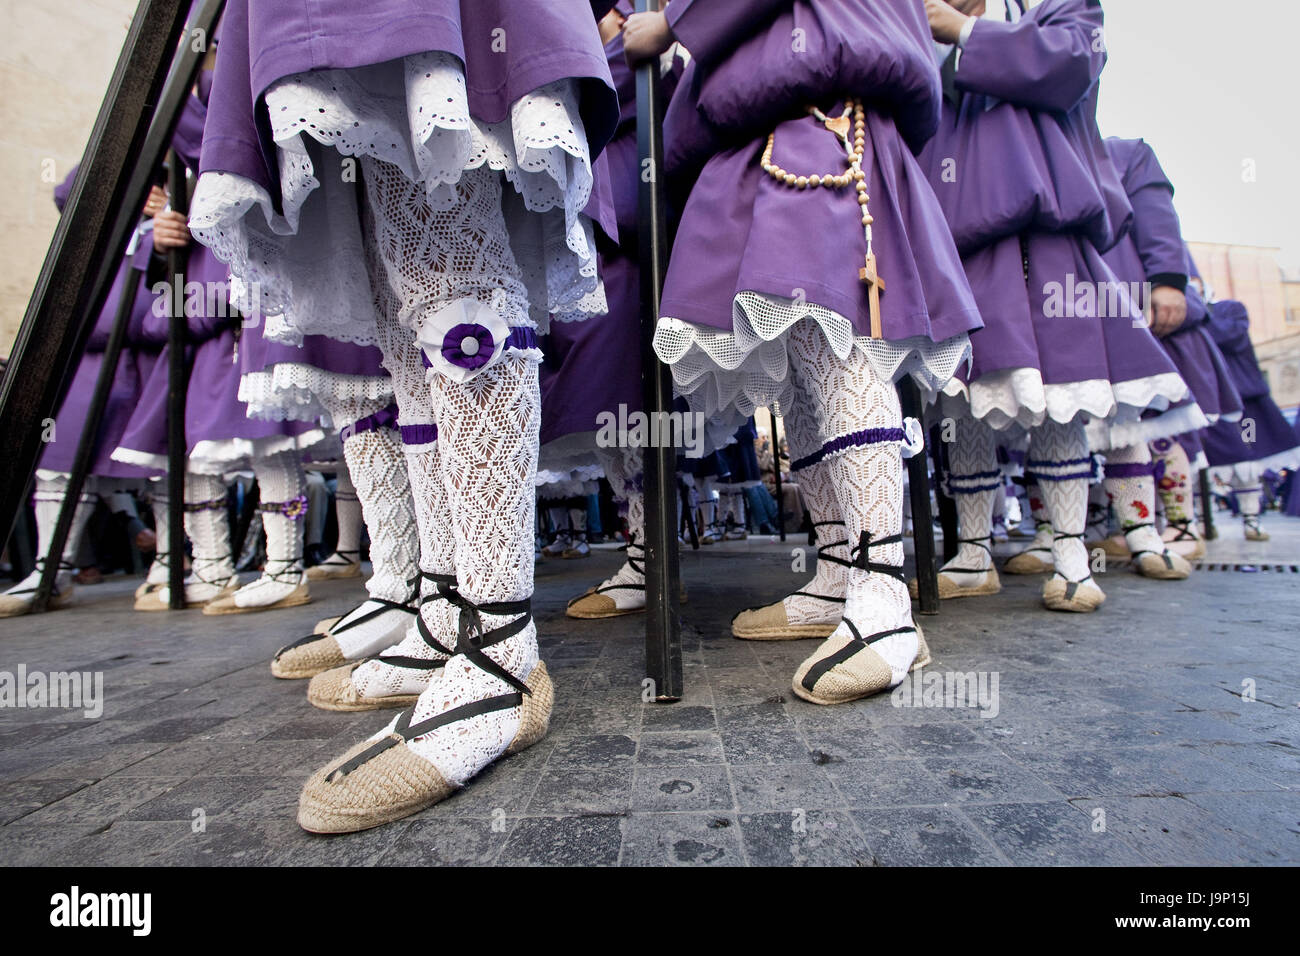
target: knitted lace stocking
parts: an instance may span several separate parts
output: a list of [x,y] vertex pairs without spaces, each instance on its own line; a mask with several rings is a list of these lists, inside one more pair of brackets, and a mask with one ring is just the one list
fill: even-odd
[[[359,559],[362,532],[364,524],[363,509],[350,473],[350,466],[339,469],[337,473],[335,498],[338,532],[336,552],[355,561]],[[354,442],[356,438],[350,438],[344,445],[344,457],[346,462],[347,454],[347,445]]]
[[306,481],[299,452],[288,451],[254,461],[254,469],[260,488],[260,504],[267,541],[267,561],[263,576],[241,590],[236,602],[243,605],[262,602],[261,598],[253,599],[250,588],[281,590],[290,590],[302,581],[304,575],[302,562],[304,529],[306,513]]
[[[954,559],[944,565],[941,571],[974,570],[984,571],[992,567],[992,519],[997,496],[1003,494],[1001,471],[997,463],[996,438],[992,429],[981,421],[969,418],[958,420],[955,440],[949,450],[950,467],[949,488],[957,509],[961,542]],[[970,578],[980,578],[953,573],[957,584],[970,583]]]
[[[418,525],[407,464],[399,434],[388,427],[353,434],[344,445],[344,455],[355,491],[355,498],[370,534],[370,556],[374,571],[366,587],[371,597],[398,602],[407,602],[411,593],[411,581],[417,576],[419,551]],[[340,502],[344,477],[340,475]],[[359,548],[359,538],[351,547]]]
[[167,583],[169,575],[170,525],[169,511],[170,507],[166,479],[154,479],[149,482],[149,498],[154,520],[156,542],[154,559],[150,566],[146,579],[147,584],[158,585]]
[[636,586],[644,586],[645,532],[645,517],[643,483],[643,451],[638,448],[598,448],[596,453],[616,500],[626,504],[629,541],[627,552],[628,558],[615,574],[601,583],[600,588],[632,585],[629,589],[621,588],[608,592],[621,608],[643,606],[645,601],[644,591],[635,590]]
[[1155,528],[1155,484],[1150,450],[1145,443],[1107,451],[1104,485],[1129,548],[1133,553],[1144,552],[1163,554],[1165,546]]
[[226,486],[219,476],[187,473],[185,477],[185,503],[184,526],[192,545],[193,554],[191,579],[194,583],[217,586],[225,583],[235,573],[226,508]]
[[[38,567],[23,580],[9,590],[31,597],[39,583],[44,562],[49,559],[56,524],[68,490],[68,475],[62,473],[53,479],[37,478],[33,497],[38,539],[37,551]],[[87,476],[74,513],[55,581],[56,590],[61,591],[70,585],[80,541],[98,499],[94,476]]]
[[1031,430],[1028,465],[1038,479],[1041,496],[1055,532],[1052,553],[1056,572],[1070,581],[1082,581],[1090,576],[1088,554],[1083,538],[1088,516],[1088,496],[1092,465],[1084,425],[1078,419],[1063,425],[1050,419]]
[[[843,519],[855,566],[848,570],[844,619],[853,622],[869,645],[890,665],[894,684],[901,682],[917,655],[918,635],[912,628],[911,602],[900,574],[903,564],[902,523],[903,471],[901,449],[904,440],[902,413],[893,383],[880,378],[861,350],[853,349],[845,360],[837,357],[816,322],[805,319],[789,330],[788,343],[796,388],[814,397],[816,427]],[[899,569],[900,577],[865,568],[867,563]],[[850,633],[843,620],[830,641]],[[898,630],[905,631],[871,640],[871,635]],[[872,544],[883,539],[896,539],[886,544]]]
[[[848,578],[849,539],[833,484],[829,465],[823,460],[800,468],[795,474],[801,497],[813,523],[818,552],[814,578],[782,601],[788,621],[793,625],[837,624],[843,612]],[[796,392],[788,409],[783,409],[787,437],[792,461],[798,461],[816,453],[822,445],[812,395],[801,389]]]

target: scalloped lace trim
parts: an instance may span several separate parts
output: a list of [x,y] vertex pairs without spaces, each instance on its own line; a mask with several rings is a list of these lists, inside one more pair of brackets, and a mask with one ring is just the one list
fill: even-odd
[[248,403],[250,417],[279,421],[314,421],[324,417],[329,427],[339,427],[333,420],[331,410],[356,410],[350,420],[355,421],[392,403],[394,394],[392,381],[390,377],[348,375],[326,371],[305,363],[279,363],[269,369],[245,374],[241,377],[238,394],[239,400]]
[[937,343],[923,337],[892,341],[855,335],[851,320],[820,305],[743,290],[734,299],[732,332],[703,328],[673,317],[661,317],[655,330],[654,349],[662,361],[671,366],[675,385],[684,394],[702,392],[691,405],[710,417],[733,410],[746,417],[759,408],[790,403],[793,387],[785,334],[802,319],[811,318],[819,325],[835,355],[844,360],[854,348],[861,350],[881,379],[891,381],[910,373],[929,391],[939,391],[971,353],[968,335],[962,334]]
[[[285,320],[267,337],[297,345],[304,334],[324,334],[348,343],[375,344],[374,305],[360,257],[361,236],[339,229],[339,223],[356,222],[354,182],[320,164],[330,162],[322,144],[345,156],[372,156],[399,167],[413,181],[426,185],[432,203],[451,204],[462,172],[486,165],[503,173],[519,198],[505,203],[512,244],[528,287],[534,320],[544,331],[551,313],[570,313],[576,319],[599,304],[594,231],[583,211],[592,189],[591,164],[574,81],[560,81],[535,90],[512,104],[510,119],[498,124],[478,124],[469,114],[463,71],[455,56],[434,52],[358,69],[315,71],[282,79],[265,96],[279,153],[284,215],[276,214],[266,191],[236,174],[204,173],[192,203],[191,229],[243,284],[235,303],[249,314],[282,314]],[[319,189],[322,199],[308,207],[307,199]],[[263,215],[248,215],[256,205]]]

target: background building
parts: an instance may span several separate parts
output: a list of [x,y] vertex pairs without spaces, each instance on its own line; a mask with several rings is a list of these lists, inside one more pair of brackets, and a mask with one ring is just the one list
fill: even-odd
[[52,199],[53,189],[80,159],[123,44],[136,5],[134,0],[80,0],[76,3],[0,0],[0,20],[6,27],[0,34],[0,179],[7,184],[0,214],[0,355],[8,356],[59,217]]

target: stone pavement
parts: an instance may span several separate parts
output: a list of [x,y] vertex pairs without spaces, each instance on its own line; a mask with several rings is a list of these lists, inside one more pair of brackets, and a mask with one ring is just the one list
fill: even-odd
[[[1094,616],[1053,615],[1039,606],[1040,580],[1005,576],[1002,595],[945,604],[941,616],[922,620],[936,659],[917,688],[834,709],[807,704],[790,693],[790,675],[815,643],[747,643],[730,638],[727,623],[737,609],[782,595],[809,576],[791,572],[792,554],[805,540],[731,542],[682,555],[690,602],[683,608],[686,697],[674,706],[642,703],[643,618],[577,623],[562,617],[564,601],[615,569],[621,556],[602,550],[586,561],[549,561],[538,568],[535,610],[558,697],[550,734],[540,745],[491,768],[457,796],[413,818],[365,833],[331,839],[304,834],[294,823],[298,791],[309,772],[385,724],[392,712],[347,715],[316,711],[305,702],[305,682],[275,681],[266,666],[273,651],[359,599],[357,581],[316,587],[312,605],[275,613],[213,619],[196,613],[142,614],[131,611],[131,579],[82,589],[73,608],[0,623],[0,671],[101,671],[106,705],[100,719],[57,709],[0,708],[0,863],[69,865],[304,864],[611,864],[636,865],[1183,864],[1300,864],[1300,520],[1269,516],[1272,543],[1247,546],[1226,514],[1209,560],[1218,566],[1265,560],[1267,570],[1205,570],[1183,583],[1151,582],[1114,565],[1100,579],[1110,601]],[[955,673],[972,673],[985,698],[939,697],[925,692]]]

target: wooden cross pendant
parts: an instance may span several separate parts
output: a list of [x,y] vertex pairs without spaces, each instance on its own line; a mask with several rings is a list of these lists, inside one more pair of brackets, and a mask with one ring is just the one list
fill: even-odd
[[850,128],[851,122],[849,116],[842,115],[825,120],[825,125],[828,129],[841,139],[847,138]]
[[883,337],[880,313],[880,306],[879,293],[885,289],[885,281],[878,275],[875,253],[868,253],[865,260],[865,267],[860,270],[860,280],[867,284],[868,288],[871,337],[878,339]]

